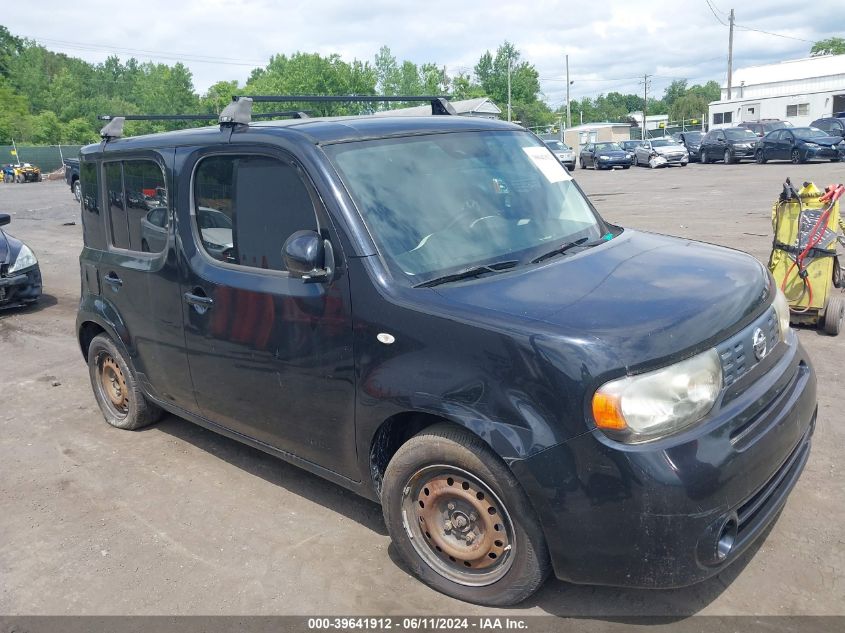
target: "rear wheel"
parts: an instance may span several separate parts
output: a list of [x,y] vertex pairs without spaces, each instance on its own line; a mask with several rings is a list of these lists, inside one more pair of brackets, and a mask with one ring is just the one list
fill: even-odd
[[838,295],[830,295],[827,300],[825,308],[825,313],[823,325],[822,325],[824,332],[830,335],[838,335],[841,330],[843,322],[845,319],[845,297]]
[[401,447],[387,466],[382,495],[383,512],[390,535],[404,561],[415,575],[435,589],[458,599],[485,605],[500,606],[515,604],[527,598],[541,586],[550,569],[545,541],[537,518],[524,492],[504,463],[480,438],[464,430],[448,425],[437,425],[424,430]]
[[127,430],[134,430],[156,422],[161,416],[162,412],[159,407],[147,400],[139,388],[136,378],[127,361],[110,337],[101,333],[91,341],[88,354],[89,375],[97,402],[107,422],[114,427]]

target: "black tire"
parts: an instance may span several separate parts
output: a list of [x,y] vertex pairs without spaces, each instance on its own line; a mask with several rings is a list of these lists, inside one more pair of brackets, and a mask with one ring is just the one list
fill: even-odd
[[699,158],[699,162],[702,164],[707,164],[708,160],[707,155],[705,150],[700,150]]
[[758,164],[766,164],[767,160],[765,157],[763,149],[758,149],[755,153],[755,162]]
[[838,295],[830,295],[827,300],[825,307],[825,314],[822,326],[824,332],[830,335],[835,336],[839,334],[842,328],[843,322],[845,319],[845,297]]
[[801,155],[799,150],[797,148],[793,148],[790,155],[790,159],[793,164],[799,164],[805,162]]
[[[107,334],[100,334],[91,341],[88,353],[89,375],[97,402],[107,422],[118,429],[135,430],[158,421],[163,411],[145,397],[139,387],[133,371],[119,349]],[[106,387],[107,381],[112,387]]]
[[729,149],[725,149],[724,154],[724,162],[727,166],[728,165],[732,164],[734,161],[733,155],[731,153]]
[[[382,494],[383,513],[390,535],[404,562],[417,577],[436,590],[460,600],[490,606],[506,606],[521,602],[540,588],[551,569],[546,543],[537,517],[521,487],[502,460],[479,437],[459,428],[444,423],[423,430],[399,448],[386,469]],[[439,529],[433,536],[429,530],[433,523]],[[471,542],[463,534],[478,534]],[[458,557],[439,547],[438,541]],[[480,507],[486,503],[487,513]]]
[[623,168],[624,169],[626,170],[630,168],[630,165],[624,165]]
[[639,166],[639,164],[636,152],[635,152],[633,157],[632,160],[632,165],[635,166]]
[[72,190],[74,197],[78,203],[81,201],[81,185],[79,180],[75,180],[73,183]]

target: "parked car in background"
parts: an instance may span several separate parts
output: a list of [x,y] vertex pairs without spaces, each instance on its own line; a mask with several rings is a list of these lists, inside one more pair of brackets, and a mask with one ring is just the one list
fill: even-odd
[[701,143],[699,160],[704,164],[721,160],[728,164],[740,161],[745,158],[750,159],[754,158],[758,137],[750,130],[738,127],[714,129],[705,135]]
[[704,133],[700,131],[684,131],[672,135],[674,139],[686,148],[691,162],[699,160],[699,150]]
[[592,166],[597,170],[618,167],[627,169],[632,165],[633,153],[624,150],[617,142],[598,142],[596,143],[589,143],[583,147],[580,153],[579,158],[582,169]]
[[[0,228],[0,307],[8,307],[32,304],[38,300],[42,292],[42,282],[40,270],[36,256],[28,246]],[[9,224],[11,219],[8,214],[0,214],[0,227]]]
[[772,131],[788,127],[792,127],[791,123],[777,119],[764,119],[754,122],[743,122],[738,124],[737,126],[752,131],[759,139]]
[[570,170],[574,170],[576,167],[576,158],[574,150],[563,142],[555,140],[545,140],[544,142],[549,149],[553,152],[560,162]]
[[689,161],[689,155],[685,147],[671,138],[666,138],[654,139],[643,141],[639,147],[634,151],[633,162],[634,165],[648,166],[654,168],[662,166],[674,165],[686,166]]
[[81,201],[81,189],[79,181],[79,159],[65,158],[63,160],[65,171],[65,178],[66,182],[77,201]]
[[755,157],[756,163],[763,164],[770,160],[788,160],[795,164],[801,163],[814,159],[829,160],[835,162],[845,158],[845,142],[840,136],[833,136],[826,132],[814,127],[798,127],[796,128],[775,130],[766,135],[759,143],[756,149]]
[[813,121],[810,126],[821,130],[827,133],[831,136],[845,138],[845,117],[826,117]]
[[622,141],[618,144],[622,147],[622,149],[633,154],[637,147],[641,146],[644,141],[642,140],[628,140]]

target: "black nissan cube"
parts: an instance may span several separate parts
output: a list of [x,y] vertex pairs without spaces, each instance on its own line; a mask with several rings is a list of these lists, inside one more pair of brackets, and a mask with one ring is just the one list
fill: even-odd
[[103,143],[82,148],[80,167],[84,248],[80,257],[82,290],[76,329],[97,401],[109,425],[132,430],[154,422],[166,411],[284,459],[382,504],[389,533],[406,566],[429,586],[460,599],[493,606],[517,603],[536,591],[550,573],[571,583],[674,588],[716,575],[762,534],[782,509],[807,460],[817,412],[815,371],[789,323],[789,306],[764,266],[745,253],[708,244],[624,228],[605,221],[550,150],[532,134],[511,123],[459,116],[303,118],[255,123],[240,113],[217,126],[130,138],[107,132]]

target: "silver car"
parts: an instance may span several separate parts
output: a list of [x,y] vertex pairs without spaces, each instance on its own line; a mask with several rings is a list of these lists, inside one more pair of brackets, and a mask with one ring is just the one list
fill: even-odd
[[576,158],[574,150],[566,144],[556,140],[548,140],[544,142],[555,155],[562,164],[567,167],[570,171],[576,169]]
[[643,141],[640,146],[635,149],[633,164],[636,165],[648,166],[654,168],[662,166],[675,165],[686,166],[689,162],[689,155],[687,149],[682,145],[670,138],[661,138]]

